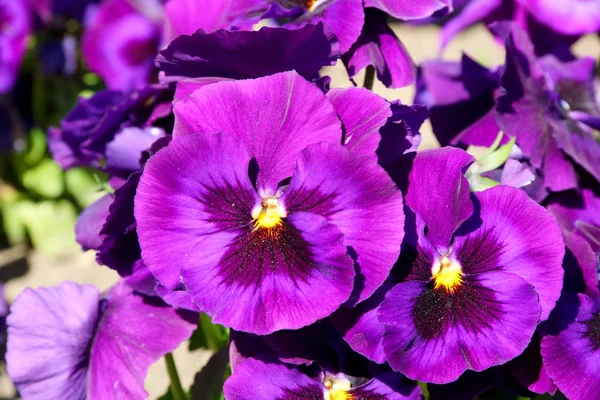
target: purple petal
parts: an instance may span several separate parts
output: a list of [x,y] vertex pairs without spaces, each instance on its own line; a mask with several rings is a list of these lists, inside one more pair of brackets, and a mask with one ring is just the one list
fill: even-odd
[[594,33],[600,30],[600,6],[597,2],[586,0],[556,0],[551,2],[540,0],[517,0],[517,2],[527,10],[534,18],[558,32],[569,35],[577,35],[589,33]]
[[507,362],[521,353],[529,343],[537,325],[540,311],[535,290],[521,278],[512,274],[500,272],[488,272],[472,276],[465,276],[465,280],[454,294],[433,289],[427,283],[415,281],[401,283],[389,292],[379,310],[379,320],[386,327],[383,342],[386,355],[391,367],[412,379],[441,384],[452,382],[468,369],[479,371]]
[[383,337],[385,330],[382,324],[380,324],[377,317],[379,305],[382,303],[390,285],[385,284],[373,294],[370,298],[358,305],[352,308],[342,308],[332,315],[331,320],[334,325],[340,332],[343,336],[344,340],[350,345],[353,350],[360,354],[377,363],[382,364],[386,361],[383,345]]
[[565,326],[563,330],[543,337],[541,347],[543,359],[548,374],[564,395],[573,400],[581,400],[592,399],[600,397],[600,375],[597,367],[600,363],[600,339],[598,335],[600,323],[599,307],[596,302],[581,293],[578,302],[562,302],[554,312],[552,318],[553,322]]
[[4,93],[11,89],[17,80],[20,66],[27,49],[28,39],[32,29],[32,20],[28,3],[25,1],[4,1],[0,6],[0,12],[2,15],[4,28],[0,34],[0,46],[2,49],[0,56],[0,93]]
[[364,24],[364,12],[362,0],[347,0],[343,1],[338,1],[330,2],[320,9],[319,7],[313,12],[307,13],[295,21],[284,26],[292,29],[303,26],[308,22],[313,23],[322,22],[329,26],[339,41],[341,53],[346,53],[356,41],[360,34]]
[[[344,236],[344,242],[357,265],[358,279],[352,301],[362,301],[371,296],[387,277],[398,256],[403,236],[404,216],[401,192],[373,157],[360,157],[338,145],[322,143],[307,148],[298,162],[289,187],[281,198],[288,212],[302,211],[321,215],[338,227]],[[371,240],[377,238],[376,243]]]
[[376,69],[378,78],[386,87],[399,88],[413,84],[416,78],[416,68],[409,54],[404,46],[387,24],[387,15],[367,9],[365,26],[360,36],[343,58],[350,78],[354,77],[363,69],[370,65]]
[[375,155],[380,139],[379,131],[386,123],[392,115],[390,108],[390,104],[383,98],[364,88],[349,88],[345,89],[332,89],[327,93],[327,97],[334,107],[342,122],[344,131],[343,144],[350,150],[358,154],[365,155]]
[[341,124],[333,107],[322,92],[295,72],[287,72],[253,80],[216,83],[202,88],[176,104],[174,137],[200,132],[221,132],[231,135],[244,144],[251,157],[254,157],[260,166],[257,183],[259,190],[275,191],[278,183],[291,175],[300,152],[310,144],[320,142],[340,143],[342,136]]
[[448,148],[426,150],[416,154],[409,177],[409,185],[406,197],[406,204],[421,217],[428,228],[427,236],[434,246],[442,253],[448,250],[453,234],[462,223],[472,215],[473,205],[469,197],[470,193],[469,185],[464,175],[466,168],[475,160],[469,154],[459,149],[446,147]]
[[535,180],[536,177],[534,172],[524,163],[514,159],[509,159],[505,162],[500,179],[500,184],[517,188],[520,188],[528,185]]
[[565,231],[563,232],[566,248],[565,258],[563,262],[563,266],[565,270],[564,285],[564,290],[570,290],[586,294],[591,297],[595,297],[600,296],[600,284],[597,273],[596,266],[598,262],[598,257],[588,242],[583,238],[576,234]]
[[200,78],[198,83],[213,83],[216,79],[241,79],[256,78],[281,72],[294,70],[308,79],[317,78],[321,67],[334,64],[340,56],[339,43],[329,27],[323,24],[308,25],[296,30],[265,27],[258,31],[245,31],[233,32],[222,30],[212,33],[207,33],[201,30],[189,36],[182,36],[174,40],[157,58],[157,64],[167,77],[163,78],[168,81],[178,81],[188,78]]
[[64,282],[60,286],[51,288],[27,289],[16,298],[11,308],[11,314],[7,317],[8,331],[8,340],[6,357],[9,376],[23,397],[29,399],[86,399],[89,353],[99,316],[98,307],[99,291],[91,285],[80,286],[72,282]]
[[471,0],[459,14],[444,25],[441,34],[441,49],[444,49],[456,35],[475,23],[479,22],[491,14],[503,4],[504,0]]
[[140,161],[143,151],[147,150],[157,139],[166,135],[162,128],[150,127],[142,129],[135,127],[126,127],[116,134],[113,140],[106,145],[106,150],[105,154],[106,160],[106,167],[110,169],[130,171],[136,171],[142,168]]
[[181,35],[191,35],[199,29],[202,29],[210,33],[218,29],[225,29],[230,27],[240,18],[251,14],[261,2],[256,0],[238,0],[234,1],[226,0],[169,0],[165,5],[165,11],[167,20],[166,35],[166,42],[170,42],[174,39]]
[[416,151],[421,141],[421,137],[419,133],[419,129],[428,116],[427,106],[419,105],[412,106],[404,105],[398,101],[391,104],[392,116],[384,127],[380,131],[381,139],[377,152],[379,163],[385,168],[389,167],[404,154]]
[[100,246],[102,242],[100,231],[106,220],[109,211],[109,207],[113,200],[112,196],[107,194],[83,210],[78,219],[75,227],[76,241],[82,246],[83,250],[87,250],[92,249],[97,250]]
[[173,351],[184,341],[188,339],[196,326],[181,316],[172,308],[157,300],[135,294],[128,286],[121,282],[111,289],[106,300],[107,306],[102,315],[90,354],[90,365],[88,395],[91,400],[97,400],[113,398],[142,399],[148,398],[144,388],[144,381],[149,367],[167,353]]
[[385,12],[395,18],[407,20],[414,19],[419,19],[429,17],[438,11],[448,7],[448,4],[440,0],[365,0],[365,7],[375,7]]
[[236,367],[234,374],[225,382],[224,394],[228,400],[246,400],[250,398],[254,400],[270,400],[277,399],[286,400],[322,398],[324,394],[325,386],[317,380],[310,377],[293,367],[282,364],[273,364],[250,358],[244,361]]
[[540,351],[540,336],[534,335],[532,342],[522,354],[507,364],[510,373],[516,378],[518,382],[529,390],[535,393],[542,394],[548,393],[554,395],[557,390],[557,388],[548,375]]
[[100,75],[111,89],[129,90],[148,83],[153,66],[153,61],[158,49],[158,39],[159,31],[156,25],[147,17],[139,13],[126,0],[107,0],[102,3],[94,15],[93,20],[85,30],[82,40],[82,49],[83,55],[90,69]]
[[[465,224],[465,229],[471,231],[465,236],[456,236],[454,247],[466,257],[474,259],[473,253],[480,251],[481,256],[474,258],[482,261],[477,266],[478,271],[498,270],[517,275],[533,286],[538,294],[542,312],[540,318],[544,321],[554,307],[562,289],[564,245],[560,229],[553,216],[527,196],[523,191],[505,186],[498,186],[475,194],[479,204],[471,220]],[[499,257],[497,263],[490,262],[486,251]]]
[[108,215],[100,232],[102,242],[98,249],[97,258],[98,263],[105,265],[117,271],[120,275],[124,277],[132,275],[134,265],[140,258],[140,251],[136,229],[136,222],[134,218],[134,198],[140,177],[140,173],[136,172],[130,176],[126,182],[114,192],[114,199],[110,206]]

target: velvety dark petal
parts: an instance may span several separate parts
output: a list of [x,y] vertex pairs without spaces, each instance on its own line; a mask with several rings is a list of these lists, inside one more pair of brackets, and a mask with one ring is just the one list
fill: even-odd
[[241,79],[256,78],[281,72],[294,70],[308,79],[317,78],[321,67],[335,64],[336,59],[341,55],[338,41],[329,27],[324,24],[308,25],[296,30],[265,27],[258,31],[242,31],[234,32],[222,30],[210,34],[200,30],[190,36],[185,35],[177,38],[159,55],[156,62],[168,81],[177,81],[189,78],[202,78],[197,82],[202,84],[202,79],[206,78],[208,83],[214,82],[214,78],[227,79]]
[[330,319],[343,336],[344,340],[351,346],[353,350],[373,361],[381,364],[386,361],[383,345],[384,326],[377,319],[378,309],[391,285],[384,283],[370,298],[355,307],[349,308],[342,308],[334,313]]
[[419,133],[419,129],[428,116],[428,112],[427,107],[418,104],[410,106],[402,104],[398,101],[391,103],[392,116],[380,131],[381,139],[377,152],[379,164],[386,168],[390,166],[404,154],[416,151],[421,141],[421,136]]
[[593,250],[589,243],[583,238],[575,233],[571,233],[567,231],[563,231],[563,235],[566,247],[565,257],[563,263],[563,267],[565,271],[564,282],[564,290],[569,290],[581,293],[584,293],[593,298],[600,296],[600,284],[597,271],[598,256]]
[[431,16],[432,14],[449,6],[448,4],[440,0],[365,0],[365,7],[375,7],[398,19],[410,20],[411,19],[419,19]]
[[341,124],[332,105],[319,89],[292,71],[253,80],[222,82],[201,88],[175,105],[175,122],[174,137],[200,132],[222,132],[235,138],[244,144],[251,157],[255,158],[260,167],[257,180],[259,190],[275,192],[280,181],[291,176],[296,160],[303,149],[310,144],[320,142],[340,143],[342,136]]
[[475,160],[472,156],[459,149],[446,147],[448,148],[426,150],[416,154],[409,177],[409,186],[406,195],[406,204],[422,218],[428,229],[427,236],[434,246],[442,253],[449,249],[452,236],[456,230],[473,213],[473,205],[469,197],[470,191],[468,182],[464,175],[466,168]]
[[288,213],[303,211],[320,215],[338,227],[344,236],[344,242],[355,262],[358,276],[352,301],[362,301],[371,296],[387,277],[394,263],[398,257],[403,235],[404,216],[401,192],[373,157],[359,157],[341,146],[322,143],[307,148],[302,154],[289,186],[282,199]]
[[499,270],[517,275],[533,286],[538,294],[542,311],[541,319],[546,320],[561,293],[563,276],[562,262],[564,255],[564,244],[559,226],[551,214],[528,197],[523,191],[505,186],[499,186],[476,193],[477,207],[471,220],[466,223],[464,229],[470,232],[465,236],[455,236],[454,252],[463,265],[463,270],[467,273],[474,273]]
[[361,155],[374,155],[381,139],[378,133],[392,115],[390,104],[383,98],[364,88],[347,88],[345,89],[332,89],[327,94],[328,99],[332,103],[342,122],[344,131],[343,143],[346,148]]
[[110,204],[109,213],[100,232],[102,242],[98,249],[97,260],[100,264],[105,265],[117,271],[120,275],[124,277],[132,275],[134,265],[141,257],[136,228],[136,222],[134,216],[134,198],[141,174],[139,171],[130,175],[126,182],[114,192],[114,201]]
[[399,284],[387,294],[386,299],[379,309],[378,318],[385,328],[383,342],[385,354],[391,367],[412,379],[441,384],[452,382],[468,369],[481,371],[493,366],[502,364],[521,354],[530,341],[538,322],[540,310],[536,293],[532,286],[516,275],[500,272],[489,272],[475,276],[465,275],[463,283],[454,293],[433,289],[429,282],[410,281]]
[[113,140],[106,145],[105,157],[106,159],[106,168],[110,170],[138,171],[142,167],[140,161],[142,157],[142,152],[148,149],[157,139],[166,135],[163,129],[156,127],[141,128],[135,127],[126,127],[116,134]]
[[108,108],[114,107],[121,103],[125,97],[121,91],[98,91],[95,95],[88,99],[80,98],[78,103],[61,122],[60,129],[50,128],[48,134],[48,145],[54,159],[64,170],[79,165],[87,165],[93,157],[82,153],[82,143],[88,139],[92,130],[96,127]]
[[227,379],[224,388],[224,395],[229,400],[246,400],[250,398],[257,400],[271,400],[275,399],[284,400],[323,399],[325,386],[316,379],[310,377],[294,367],[283,364],[268,363],[255,359],[249,358],[237,366],[232,376]]
[[542,394],[549,393],[553,396],[557,390],[557,388],[548,375],[546,371],[546,366],[543,364],[540,345],[541,345],[541,339],[539,335],[534,335],[532,342],[522,354],[507,364],[507,367],[511,374],[516,378],[518,382],[529,390],[535,393]]
[[561,331],[547,335],[542,338],[541,349],[544,363],[547,369],[547,373],[562,393],[570,399],[575,400],[594,399],[600,396],[600,372],[597,367],[600,363],[600,309],[595,301],[585,295],[579,294],[579,302],[561,302],[551,317],[551,322],[564,326]]
[[318,7],[312,12],[307,13],[293,22],[286,24],[286,28],[294,28],[298,26],[302,27],[308,22],[313,23],[322,22],[329,26],[339,41],[341,53],[347,52],[360,35],[364,22],[364,12],[363,5],[361,0],[346,0],[344,1],[336,1],[327,3],[322,7]]
[[366,10],[366,22],[360,37],[343,57],[350,78],[354,77],[362,70],[370,65],[376,69],[378,78],[386,87],[399,88],[413,84],[416,78],[416,68],[407,50],[387,24],[387,14],[374,10]]
[[88,396],[89,400],[120,399],[146,399],[148,395],[144,388],[144,381],[149,367],[167,353],[173,351],[184,341],[188,339],[195,328],[196,314],[181,314],[158,299],[145,297],[134,293],[124,282],[120,282],[111,289],[107,297],[105,306],[90,353],[90,358]]
[[27,399],[78,399],[82,400],[86,398],[89,354],[99,317],[99,291],[91,285],[80,286],[72,282],[64,282],[60,286],[51,288],[27,289],[16,298],[11,308],[11,314],[7,317],[8,331],[8,340],[6,357],[8,374],[22,396]]
[[[263,334],[282,329],[298,329],[328,315],[349,298],[354,275],[351,258],[347,256],[342,234],[322,217],[313,214],[288,212],[288,217],[272,231],[267,228],[254,229],[251,212],[261,202],[248,177],[250,157],[243,145],[228,136],[202,134],[178,137],[148,161],[137,192],[135,211],[143,259],[162,284],[172,289],[182,280],[198,307],[213,317],[214,321],[239,330]],[[328,300],[322,301],[325,292]]]
[[99,233],[103,226],[109,213],[109,207],[113,200],[112,195],[107,194],[83,210],[77,220],[75,227],[76,241],[82,246],[83,250],[87,250],[92,249],[96,250],[100,247],[102,240]]

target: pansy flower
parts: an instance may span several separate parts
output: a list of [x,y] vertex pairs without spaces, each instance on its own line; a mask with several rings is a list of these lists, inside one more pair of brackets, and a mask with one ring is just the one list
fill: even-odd
[[225,382],[224,393],[228,400],[244,400],[250,398],[260,400],[280,399],[285,400],[305,399],[324,400],[358,400],[363,399],[386,400],[415,400],[422,399],[422,392],[415,382],[410,381],[400,374],[392,372],[387,366],[378,365],[353,352],[326,320],[297,331],[282,331],[265,337],[261,337],[237,332],[232,333],[230,356],[233,375]]
[[277,330],[301,328],[329,315],[344,303],[361,301],[369,297],[386,278],[399,253],[404,221],[401,193],[377,162],[376,151],[380,141],[379,130],[391,115],[389,103],[365,89],[352,88],[331,90],[327,95],[293,71],[257,79],[216,83],[202,87],[175,104],[174,140],[148,160],[136,192],[134,209],[143,260],[162,285],[170,289],[183,288],[190,293],[193,302],[217,322],[237,330],[266,335]]
[[[471,195],[464,171],[473,161],[471,156],[459,149],[443,148],[418,152],[412,161],[406,194],[407,214],[414,223],[408,224],[404,250],[395,271],[380,290],[354,313],[343,310],[336,325],[342,328],[345,338],[354,349],[377,362],[388,361],[391,367],[412,379],[441,384],[454,381],[467,370],[482,371],[490,367],[503,364],[521,354],[529,343],[540,320],[547,319],[561,292],[563,271],[561,265],[564,249],[559,227],[553,217],[521,191],[510,187],[499,186]],[[397,182],[402,172],[397,170]]]
[[159,2],[155,0],[146,1],[143,8],[136,8],[133,1],[125,0],[103,0],[88,20],[82,38],[82,50],[83,56],[89,68],[102,77],[110,89],[129,90],[143,86],[151,81],[151,75],[154,67],[153,62],[159,48],[161,38],[162,16],[149,12],[155,8],[150,5],[155,2],[158,8]]
[[66,282],[57,287],[24,290],[13,303],[8,320],[8,342],[6,355],[8,374],[24,399],[88,399],[92,400],[117,399],[145,399],[144,379],[151,364],[175,348],[190,336],[194,328],[193,315],[184,315],[167,306],[159,300],[137,294],[121,282],[104,294],[100,294],[96,288],[90,285],[79,285],[72,282]]
[[16,82],[18,75],[20,66],[26,50],[28,37],[31,32],[31,18],[29,5],[26,0],[0,0],[0,35],[0,93],[3,93],[11,89]]
[[493,29],[506,41],[507,57],[505,72],[502,78],[502,84],[505,94],[497,100],[496,115],[500,127],[507,135],[516,137],[517,143],[533,167],[540,171],[546,187],[553,192],[577,188],[579,184],[579,178],[574,165],[580,166],[597,179],[600,179],[600,145],[597,140],[597,133],[587,122],[592,121],[600,115],[600,109],[595,101],[594,74],[595,61],[589,57],[563,63],[551,55],[540,59],[534,56],[531,42],[524,31],[512,24],[498,24]]
[[512,20],[528,33],[532,40],[537,55],[553,54],[563,60],[570,60],[574,58],[570,48],[582,35],[595,32],[600,30],[600,7],[596,2],[584,0],[563,0],[557,1],[535,0],[469,0],[465,6],[457,16],[444,25],[441,35],[442,49],[459,33],[470,26],[482,21],[488,25],[499,21]]

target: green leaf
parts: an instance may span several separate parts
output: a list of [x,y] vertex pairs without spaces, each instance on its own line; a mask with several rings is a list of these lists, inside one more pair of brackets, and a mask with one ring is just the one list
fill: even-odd
[[44,132],[39,128],[33,128],[30,133],[27,144],[27,148],[25,152],[22,156],[23,161],[25,165],[29,166],[33,166],[39,163],[45,155],[46,149],[46,137]]
[[66,191],[75,198],[80,207],[84,208],[103,196],[107,192],[104,190],[106,179],[106,175],[91,169],[81,168],[72,168],[65,172],[65,179]]
[[21,176],[22,184],[26,189],[43,197],[48,198],[58,198],[64,191],[64,178],[62,169],[53,161],[47,157],[41,161],[38,165],[24,171]]
[[211,318],[207,315],[203,313],[200,313],[199,318],[199,324],[197,329],[193,333],[190,339],[189,346],[189,350],[191,351],[202,348],[211,350],[216,351],[229,344],[229,332],[227,328],[217,324],[213,324]]
[[23,220],[30,238],[34,247],[39,250],[51,254],[55,254],[79,247],[75,241],[74,230],[74,226],[77,216],[77,212],[73,204],[66,200],[52,201],[34,202],[30,200],[25,200],[19,203],[19,212]]
[[2,219],[4,232],[10,244],[15,245],[26,242],[26,228],[24,220],[20,212],[19,205],[19,200],[15,199],[10,201],[3,201],[1,204]]
[[223,400],[223,386],[226,379],[232,374],[229,365],[229,353],[228,348],[223,348],[211,356],[208,362],[201,371],[196,374],[193,385],[190,390],[190,400]]

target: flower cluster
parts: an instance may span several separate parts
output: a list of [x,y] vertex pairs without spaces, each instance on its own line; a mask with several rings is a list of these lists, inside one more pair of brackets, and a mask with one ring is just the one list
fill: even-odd
[[[68,281],[56,287],[25,290],[10,307],[6,358],[8,374],[24,399],[145,399],[144,379],[150,365],[176,348],[192,336],[211,336],[207,318],[228,329],[230,375],[217,390],[228,400],[299,400],[422,399],[426,386],[428,399],[471,399],[493,388],[526,396],[562,393],[571,400],[600,399],[600,286],[598,272],[600,245],[600,98],[597,94],[596,60],[572,55],[570,45],[583,34],[600,32],[600,3],[589,1],[524,1],[391,0],[104,0],[88,4],[74,15],[83,21],[82,55],[89,68],[103,78],[108,88],[83,99],[47,135],[52,158],[64,169],[87,166],[108,175],[107,193],[81,213],[74,231],[83,249],[95,251],[97,262],[116,271],[122,280],[106,292]],[[442,28],[443,44],[471,23],[484,20],[507,51],[504,65],[489,69],[466,55],[458,62],[431,60],[416,66],[387,21],[398,19],[428,23],[461,7],[465,8]],[[0,39],[10,44],[2,47],[0,88],[9,87],[30,30],[28,1],[0,1]],[[365,87],[334,88],[322,69],[340,60],[351,79],[366,68]],[[391,89],[416,84],[415,106],[387,100],[370,90],[375,76]],[[428,119],[442,148],[419,150],[421,124]],[[37,9],[38,24],[67,2],[55,0]],[[182,400],[188,396],[173,376],[170,398]]]

